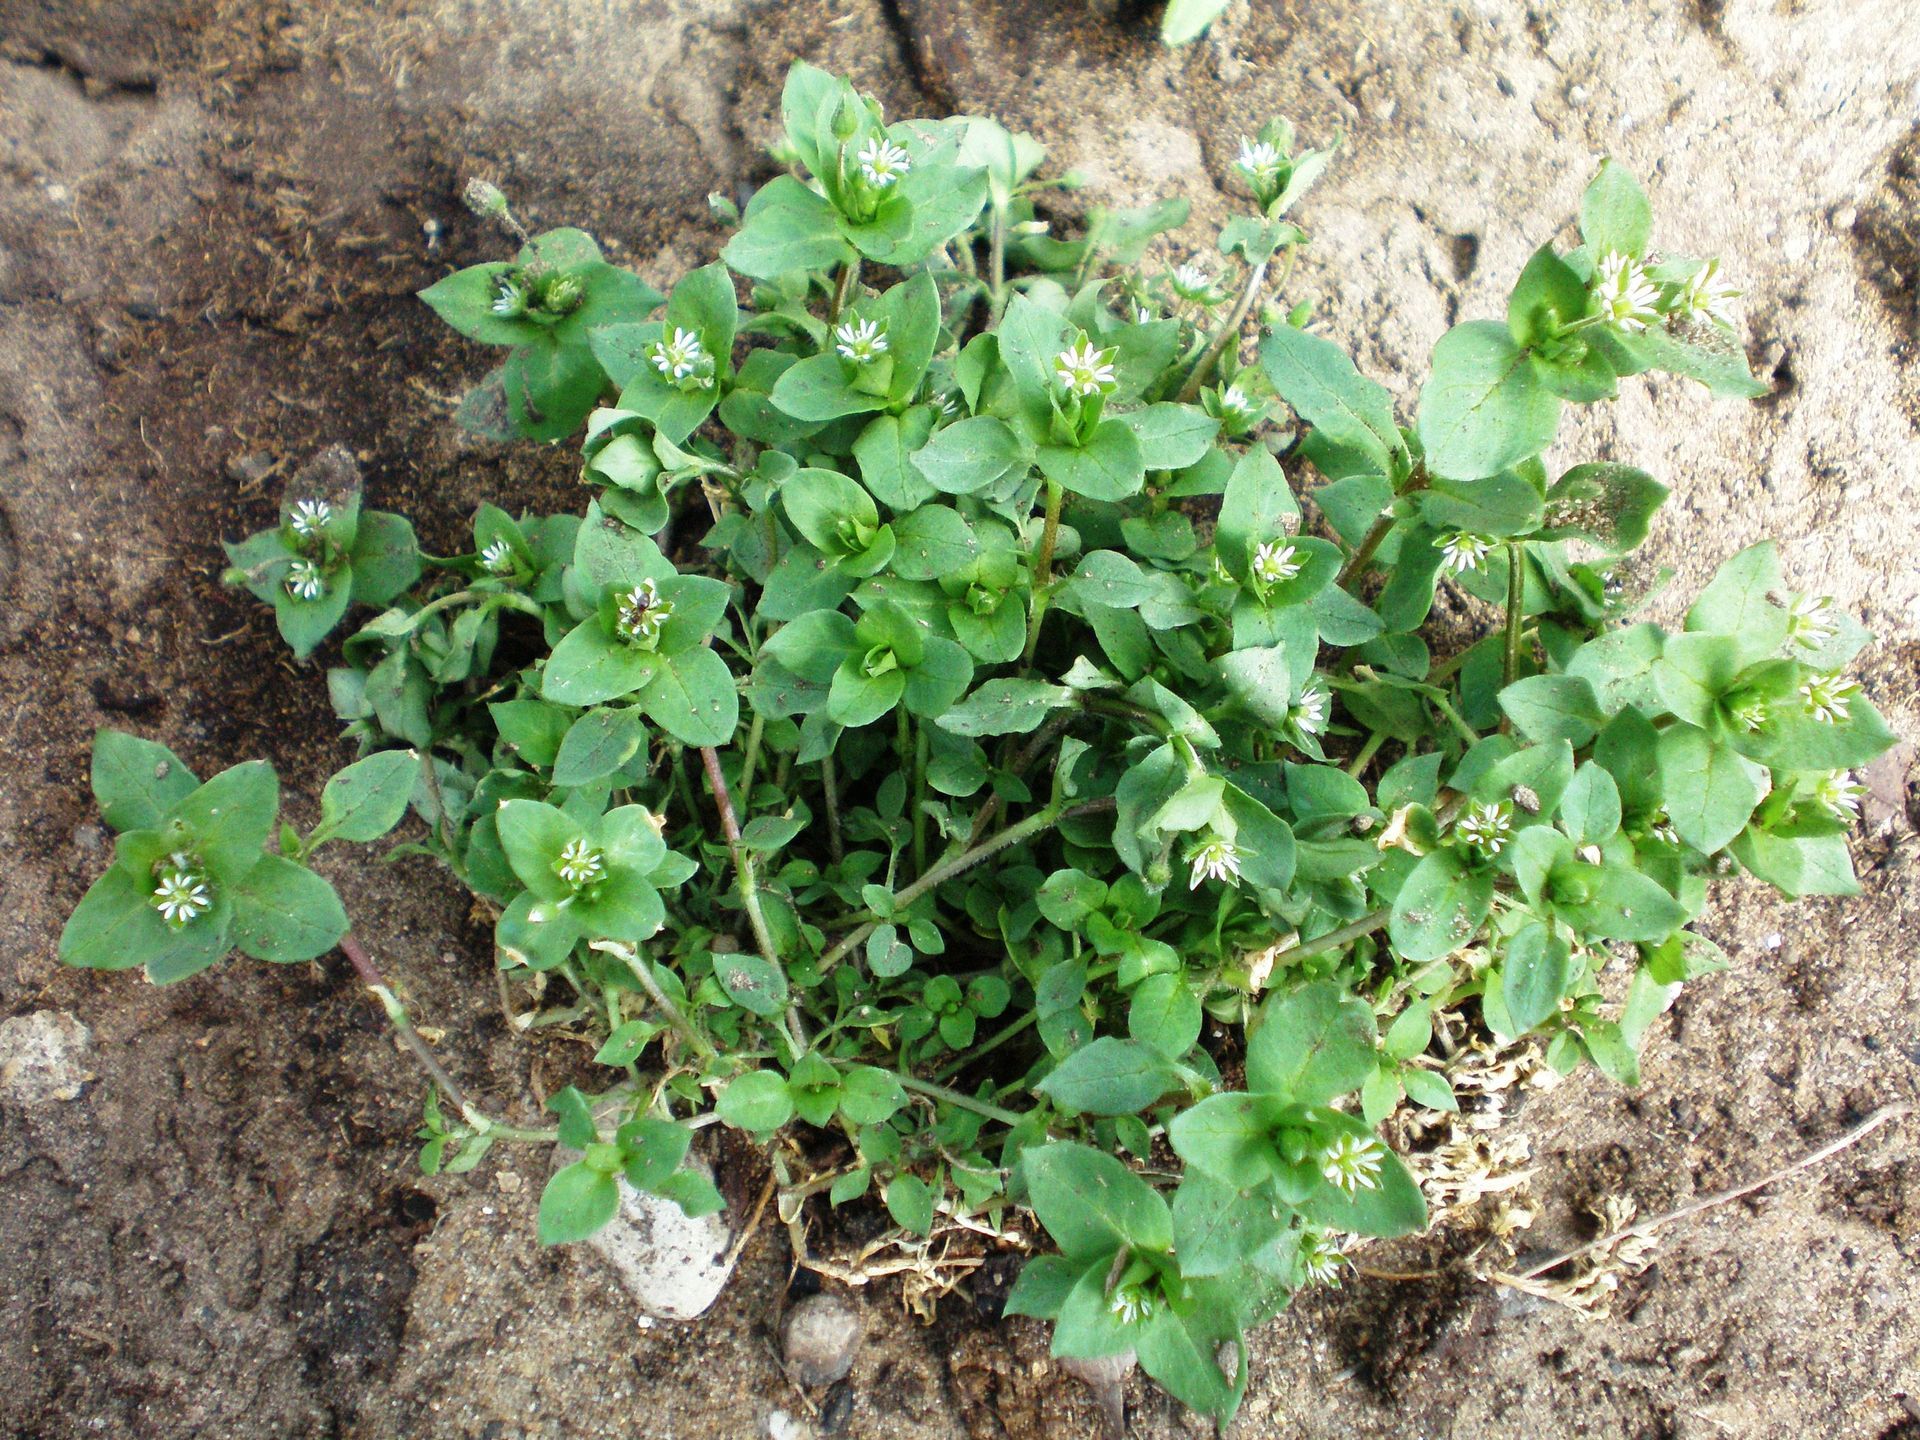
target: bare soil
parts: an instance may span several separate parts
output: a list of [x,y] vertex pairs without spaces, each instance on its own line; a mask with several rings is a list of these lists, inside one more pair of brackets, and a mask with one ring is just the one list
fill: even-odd
[[[1315,140],[1345,132],[1342,158],[1302,215],[1316,242],[1290,287],[1404,397],[1449,322],[1493,312],[1528,252],[1564,224],[1597,157],[1616,153],[1652,183],[1665,249],[1730,257],[1753,358],[1777,388],[1756,406],[1715,405],[1677,381],[1634,386],[1566,443],[1566,457],[1632,459],[1675,485],[1652,550],[1682,596],[1739,546],[1775,534],[1796,582],[1861,612],[1881,637],[1860,678],[1903,737],[1920,730],[1920,580],[1911,531],[1920,496],[1920,12],[1907,0],[1471,0],[1454,8],[1369,0],[1240,0],[1210,38],[1174,56],[1156,47],[1151,14],[1103,0],[546,0],[0,0],[0,847],[0,1016],[73,1039],[64,1087],[8,1071],[0,1097],[0,1434],[45,1437],[752,1437],[779,1407],[836,1436],[1025,1439],[1099,1433],[1093,1399],[1047,1360],[1040,1330],[956,1295],[924,1326],[886,1283],[859,1292],[868,1335],[847,1383],[808,1402],[781,1378],[771,1344],[791,1269],[785,1234],[764,1226],[722,1302],[697,1325],[647,1327],[593,1258],[532,1244],[541,1158],[506,1155],[468,1176],[421,1180],[410,1161],[421,1087],[338,960],[285,969],[235,963],[171,990],[58,969],[54,937],[107,849],[85,788],[91,732],[112,724],[165,740],[204,773],[250,755],[274,760],[299,813],[343,756],[317,667],[291,664],[262,614],[220,589],[217,546],[265,522],[281,475],[332,441],[357,452],[375,505],[407,511],[443,553],[476,503],[572,504],[568,454],[464,443],[448,412],[488,358],[442,330],[410,293],[495,246],[456,200],[469,174],[503,183],[531,224],[579,223],[658,284],[722,243],[706,202],[760,176],[781,76],[796,55],[851,72],[897,111],[979,110],[1031,130],[1090,185],[1062,208],[1189,194],[1196,250],[1224,214],[1234,139],[1281,112]],[[1675,1228],[1600,1320],[1466,1278],[1362,1279],[1312,1297],[1258,1336],[1244,1437],[1909,1437],[1920,1435],[1920,1122],[1908,1120],[1780,1187]],[[1655,1035],[1637,1092],[1587,1081],[1529,1095],[1508,1121],[1533,1147],[1534,1251],[1583,1239],[1599,1195],[1631,1195],[1650,1214],[1786,1163],[1880,1105],[1920,1093],[1920,908],[1910,747],[1877,769],[1860,899],[1791,905],[1733,884],[1708,923],[1736,964],[1690,990]],[[450,881],[423,862],[344,854],[327,862],[357,921],[457,1069],[498,1110],[526,1119],[575,1054],[510,1038],[494,1004],[487,939]],[[1467,1243],[1446,1235],[1368,1252],[1369,1269],[1418,1274]],[[1135,1434],[1181,1436],[1190,1424],[1136,1376],[1127,1394]]]

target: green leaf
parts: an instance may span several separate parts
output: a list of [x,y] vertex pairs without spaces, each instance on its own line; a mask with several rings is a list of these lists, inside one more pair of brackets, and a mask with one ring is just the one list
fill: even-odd
[[420,771],[420,756],[412,750],[381,750],[341,770],[327,782],[322,792],[320,830],[328,837],[365,843],[382,837],[394,828],[404,816]]
[[1689,725],[1675,725],[1661,733],[1656,749],[1656,761],[1671,821],[1681,840],[1708,855],[1717,852],[1740,834],[1753,810],[1766,793],[1766,771],[1724,745],[1717,744],[1705,731]]
[[570,814],[550,804],[516,797],[502,802],[495,813],[495,824],[504,853],[520,882],[541,899],[564,900],[574,892],[553,870],[565,846],[583,836],[583,828]]
[[[1584,318],[1591,304],[1586,282],[1547,245],[1537,250],[1521,273],[1508,304],[1508,329],[1514,341],[1522,347],[1555,340],[1564,327]],[[1606,384],[1612,385],[1613,375],[1606,373]]]
[[1122,1115],[1135,1113],[1152,1104],[1175,1083],[1175,1075],[1167,1060],[1154,1050],[1133,1041],[1106,1036],[1073,1053],[1034,1088],[1066,1110],[1093,1115]]
[[1687,613],[1686,629],[1734,637],[1754,627],[1774,629],[1773,616],[1779,611],[1766,596],[1782,588],[1782,574],[1777,549],[1771,540],[1748,546],[1723,563]]
[[1171,1205],[1176,1249],[1182,1275],[1195,1278],[1235,1273],[1279,1238],[1286,1225],[1287,1212],[1267,1186],[1238,1189],[1195,1169],[1182,1178]]
[[649,651],[626,643],[610,635],[598,614],[587,617],[553,647],[542,670],[541,695],[551,701],[579,707],[625,697],[649,685],[666,663],[658,651]]
[[1177,470],[1195,464],[1207,454],[1221,424],[1196,406],[1161,401],[1118,418],[1134,432],[1145,467],[1150,470]]
[[1014,431],[1002,420],[992,416],[977,416],[959,420],[936,431],[926,445],[911,455],[912,468],[931,486],[942,493],[969,494],[986,488],[1028,460],[1026,449]]
[[216,878],[233,878],[244,874],[258,858],[272,833],[278,810],[278,779],[271,765],[255,760],[230,768],[199,787],[178,804],[173,813],[195,839],[200,859]]
[[1589,762],[1579,767],[1561,802],[1558,821],[1578,845],[1600,844],[1618,832],[1622,816],[1622,803],[1617,785],[1610,773],[1598,763]]
[[1188,1052],[1198,1039],[1202,1022],[1202,1008],[1199,1000],[1182,976],[1161,974],[1148,977],[1134,990],[1128,1007],[1128,1031],[1133,1040],[1171,1060],[1178,1060]]
[[615,1176],[590,1167],[585,1161],[578,1161],[555,1172],[549,1179],[543,1191],[538,1213],[537,1230],[540,1243],[550,1245],[576,1242],[589,1238],[611,1221],[619,1206],[618,1182]]
[[1572,467],[1546,493],[1543,539],[1584,539],[1611,554],[1626,554],[1646,540],[1652,517],[1670,492],[1644,471],[1621,464],[1593,463]]
[[568,787],[584,785],[620,770],[638,751],[645,738],[645,728],[637,709],[608,707],[590,710],[572,724],[560,745],[553,763],[553,784]]
[[1493,876],[1487,872],[1467,872],[1455,851],[1438,849],[1422,859],[1403,884],[1395,900],[1389,923],[1389,937],[1402,958],[1415,964],[1440,959],[1457,951],[1472,940],[1489,914],[1493,893]]
[[1614,252],[1637,258],[1644,254],[1650,241],[1652,221],[1651,205],[1641,187],[1629,171],[1611,158],[1603,160],[1599,170],[1582,196],[1580,226],[1583,239],[1597,257]]
[[1232,0],[1170,0],[1162,19],[1161,35],[1164,44],[1170,47],[1180,47],[1197,38],[1226,10]]
[[540,324],[532,319],[503,317],[492,311],[500,280],[516,268],[508,262],[491,262],[459,269],[417,294],[444,322],[463,335],[486,345],[522,345],[542,333]]
[[739,697],[734,678],[725,661],[715,650],[702,646],[669,657],[642,693],[639,702],[648,717],[680,743],[691,746],[721,746],[731,742],[739,722]]
[[832,351],[803,359],[783,372],[770,393],[770,402],[786,415],[811,424],[820,424],[847,416],[885,409],[887,398],[856,390],[849,381],[846,363]]
[[1567,675],[1537,675],[1517,680],[1500,691],[1497,703],[1524,737],[1538,744],[1564,740],[1578,749],[1592,740],[1605,720],[1591,685],[1584,679]]
[[889,1214],[899,1226],[917,1235],[926,1236],[932,1228],[936,1198],[934,1191],[923,1180],[911,1174],[900,1174],[892,1178],[886,1186],[885,1201]]
[[266,854],[241,879],[227,888],[234,907],[232,942],[252,957],[275,963],[290,963],[311,960],[331,950],[348,929],[349,919],[333,887],[326,880],[295,861]]
[[1383,386],[1360,375],[1346,351],[1335,343],[1285,324],[1271,330],[1260,343],[1259,362],[1276,390],[1299,417],[1335,445],[1365,454],[1382,473],[1388,472],[1392,456],[1404,447],[1394,419],[1391,395]]
[[714,955],[714,977],[729,998],[742,1008],[757,1016],[766,1017],[780,1013],[787,1004],[789,989],[787,978],[782,968],[755,952],[736,951]]
[[979,541],[965,519],[951,506],[936,503],[923,505],[892,521],[896,544],[891,566],[894,573],[908,580],[934,580],[954,575],[968,565],[980,552]]
[[1687,921],[1688,911],[1653,878],[1621,866],[1586,867],[1581,873],[1592,882],[1592,899],[1578,905],[1556,901],[1555,912],[1575,926],[1584,937],[1652,944],[1663,941]]
[[906,1093],[893,1073],[871,1065],[855,1065],[841,1073],[840,1111],[856,1125],[877,1125],[885,1123],[907,1104]]
[[1103,419],[1083,447],[1047,444],[1039,447],[1036,459],[1042,473],[1066,490],[1087,499],[1099,501],[1120,501],[1138,493],[1144,484],[1146,466],[1139,445],[1130,427],[1115,418]]
[[115,730],[103,729],[96,733],[91,766],[91,785],[105,822],[116,831],[156,829],[180,802],[200,785],[193,773],[167,747]]
[[1250,563],[1259,544],[1290,537],[1291,526],[1300,518],[1300,508],[1277,461],[1263,446],[1251,446],[1234,468],[1224,491],[1214,540],[1221,562],[1242,585],[1251,582]]
[[940,728],[963,736],[984,736],[1031,732],[1039,727],[1051,712],[1074,705],[1076,696],[1069,688],[1040,681],[1004,678],[986,682],[964,700],[935,719]]
[[1228,1092],[1212,1095],[1174,1116],[1167,1126],[1167,1137],[1175,1152],[1193,1168],[1239,1190],[1259,1185],[1275,1176],[1279,1161],[1272,1138],[1273,1100],[1248,1093]]
[[1421,393],[1417,425],[1428,467],[1436,474],[1459,481],[1487,477],[1544,451],[1558,428],[1562,401],[1542,384],[1527,363],[1527,355],[1498,321],[1475,321],[1455,326],[1434,346],[1431,375]]
[[1845,835],[1776,835],[1749,827],[1730,845],[1733,856],[1751,873],[1793,899],[1808,895],[1852,895],[1860,893]]
[[735,1077],[720,1092],[714,1108],[723,1122],[735,1128],[761,1135],[777,1130],[793,1117],[793,1105],[787,1083],[779,1074],[769,1070],[754,1070]]
[[1297,1104],[1321,1104],[1357,1089],[1375,1067],[1376,1027],[1371,1006],[1349,995],[1334,981],[1314,981],[1287,995],[1269,1000],[1247,1046],[1246,1068],[1249,1089],[1258,1093],[1282,1095]]
[[1528,1033],[1557,1012],[1560,999],[1567,993],[1570,978],[1569,963],[1571,952],[1568,942],[1543,924],[1533,922],[1517,932],[1507,946],[1501,966],[1501,990],[1508,1014],[1518,1034]]
[[[1231,1294],[1223,1282],[1197,1281],[1187,1287],[1187,1292],[1155,1312],[1148,1320],[1135,1345],[1142,1368],[1183,1405],[1224,1425],[1237,1409],[1248,1381],[1248,1353],[1237,1322]],[[1222,1351],[1235,1346],[1230,1362],[1237,1368],[1232,1380],[1222,1368]]]
[[742,228],[720,252],[726,264],[743,275],[770,281],[798,271],[827,269],[852,257],[852,248],[840,237],[832,204],[793,176],[780,175],[760,188],[747,205]]
[[1172,1244],[1172,1219],[1165,1202],[1156,1191],[1113,1156],[1079,1143],[1057,1142],[1027,1149],[1020,1157],[1030,1205],[1062,1253],[1073,1260],[1110,1255],[1123,1244],[1148,1252],[1165,1252]]
[[364,511],[360,514],[351,553],[351,602],[377,608],[388,604],[417,581],[424,568],[411,522],[399,515],[376,511]]
[[1090,1266],[1062,1255],[1034,1255],[1026,1261],[1003,1307],[1003,1316],[1026,1315],[1049,1320],[1056,1318],[1070,1293]]

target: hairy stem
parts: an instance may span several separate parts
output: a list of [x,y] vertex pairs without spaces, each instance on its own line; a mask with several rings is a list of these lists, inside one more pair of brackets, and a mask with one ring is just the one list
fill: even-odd
[[[735,871],[738,890],[760,953],[773,967],[783,968],[760,902],[752,853],[741,844],[741,832],[717,751],[712,746],[702,746],[700,754],[719,815],[723,833]],[[806,1050],[806,1032],[796,1002],[789,1005],[787,1017],[788,1039],[797,1057]]]
[[1277,971],[1281,966],[1334,949],[1382,929],[1390,921],[1391,909],[1384,907],[1371,912],[1348,924],[1309,940],[1302,940],[1272,956],[1271,968]]
[[[1512,684],[1517,677],[1522,650],[1521,639],[1524,622],[1524,585],[1523,546],[1518,542],[1508,542],[1507,549],[1509,574],[1505,626],[1503,673],[1505,684]],[[1507,727],[1503,720],[1502,729]]]
[[828,827],[828,844],[831,859],[836,866],[844,860],[844,852],[838,798],[837,773],[832,754],[828,752],[820,761],[824,806]]
[[[1115,801],[1109,795],[1061,809],[1050,806],[969,849],[938,864],[893,896],[891,909],[897,914],[935,888],[1003,850],[1070,818],[1113,810]],[[869,910],[868,918],[834,945],[820,960],[823,972],[841,961],[877,927],[881,920]]]
[[348,959],[362,983],[374,994],[394,1031],[427,1072],[432,1081],[475,1131],[502,1139],[547,1142],[558,1140],[558,1130],[536,1130],[513,1126],[490,1117],[470,1103],[465,1094],[413,1026],[409,1014],[363,946],[349,933],[342,936],[337,946]]
[[1030,624],[1022,661],[1023,667],[1030,666],[1036,651],[1041,627],[1048,603],[1048,593],[1051,583],[1051,570],[1064,502],[1064,490],[1060,484],[1048,477],[1046,481],[1046,511],[1041,539],[1034,561]]
[[615,956],[623,962],[678,1035],[697,1053],[709,1060],[718,1054],[711,1042],[694,1028],[684,1013],[659,984],[633,944],[625,942],[600,940],[590,942],[592,949]]
[[[1175,398],[1181,403],[1194,403],[1207,378],[1230,343],[1238,338],[1240,328],[1265,283],[1269,265],[1269,261],[1262,261],[1252,268],[1236,305],[1215,333]],[[1293,251],[1288,249],[1286,264],[1291,269]]]
[[842,262],[831,298],[827,324],[831,326],[838,323],[849,296],[858,280],[862,263],[858,256]]

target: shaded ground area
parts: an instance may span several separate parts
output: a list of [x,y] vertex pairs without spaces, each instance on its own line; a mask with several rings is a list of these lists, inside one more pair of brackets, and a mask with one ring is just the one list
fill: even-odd
[[[1836,595],[1881,634],[1861,679],[1903,736],[1920,731],[1920,576],[1909,538],[1920,487],[1920,128],[1920,17],[1902,0],[1401,4],[1240,2],[1208,41],[1169,57],[1131,7],[1077,0],[651,0],[619,14],[593,0],[300,5],[263,0],[0,0],[0,713],[9,782],[0,801],[0,1013],[54,1056],[51,1081],[9,1071],[0,1100],[0,1434],[31,1436],[755,1436],[774,1406],[803,1414],[769,1343],[789,1277],[785,1237],[760,1231],[730,1292],[699,1326],[644,1328],[595,1261],[533,1246],[534,1157],[426,1183],[410,1167],[420,1087],[336,962],[285,969],[234,964],[174,990],[57,971],[53,937],[107,847],[84,790],[90,732],[111,723],[165,740],[203,772],[257,754],[276,762],[299,811],[342,755],[317,668],[291,665],[262,616],[219,589],[216,545],[264,522],[281,475],[328,441],[356,449],[375,505],[407,511],[443,552],[476,502],[571,504],[567,454],[466,447],[447,415],[487,357],[440,331],[409,293],[492,246],[454,198],[469,173],[500,181],[532,224],[579,223],[657,283],[718,249],[705,197],[755,179],[785,65],[797,55],[850,71],[896,110],[975,109],[1031,130],[1091,184],[1063,206],[1189,194],[1196,250],[1226,213],[1234,138],[1276,111],[1347,148],[1303,215],[1316,244],[1289,288],[1405,397],[1447,323],[1494,312],[1528,252],[1563,225],[1597,156],[1615,152],[1651,181],[1665,249],[1731,257],[1752,354],[1777,391],[1755,407],[1717,406],[1678,381],[1631,387],[1566,447],[1566,458],[1632,459],[1675,485],[1653,549],[1683,595],[1740,545],[1776,534],[1796,584]],[[1461,1280],[1360,1280],[1312,1299],[1257,1338],[1255,1384],[1239,1434],[1261,1436],[1907,1437],[1920,1425],[1920,1126],[1908,1121],[1815,1173],[1676,1230],[1603,1321]],[[1581,1238],[1585,1203],[1614,1192],[1653,1213],[1782,1163],[1920,1084],[1911,750],[1878,771],[1861,900],[1789,906],[1735,887],[1711,917],[1734,970],[1692,988],[1656,1037],[1637,1093],[1584,1082],[1529,1096],[1509,1123],[1532,1142],[1541,1249]],[[1092,1401],[1048,1363],[1038,1327],[991,1324],[958,1296],[925,1328],[877,1285],[850,1387],[818,1417],[822,1432],[867,1437],[1052,1437],[1096,1433]],[[497,1110],[528,1118],[565,1056],[510,1039],[493,1002],[485,938],[447,880],[419,861],[338,856],[329,865],[357,920],[460,1070]],[[1166,1400],[1136,1380],[1128,1391],[1136,1434],[1185,1434]],[[1372,1269],[1424,1271],[1439,1241],[1368,1255]]]

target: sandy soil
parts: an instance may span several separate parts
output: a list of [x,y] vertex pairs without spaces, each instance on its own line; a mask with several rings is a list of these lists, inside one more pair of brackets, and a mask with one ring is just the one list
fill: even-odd
[[[106,847],[84,787],[91,730],[112,723],[163,739],[205,770],[258,754],[279,764],[297,812],[342,757],[317,670],[290,664],[262,615],[219,590],[216,542],[262,524],[279,475],[334,440],[358,452],[374,504],[407,510],[442,550],[476,502],[572,504],[567,455],[464,446],[447,411],[486,357],[442,332],[409,293],[491,246],[455,199],[469,173],[499,180],[534,224],[581,223],[657,283],[717,250],[705,197],[755,179],[785,65],[797,55],[852,72],[898,111],[976,109],[1032,130],[1107,203],[1189,194],[1195,248],[1223,215],[1233,139],[1276,111],[1347,148],[1303,215],[1317,243],[1290,285],[1404,397],[1447,323],[1493,312],[1527,253],[1563,225],[1597,156],[1614,152],[1652,183],[1664,247],[1731,257],[1753,357],[1777,391],[1754,407],[1716,405],[1676,381],[1633,387],[1566,444],[1567,457],[1632,459],[1676,486],[1652,547],[1683,595],[1740,545],[1776,534],[1795,582],[1861,611],[1881,637],[1861,678],[1903,736],[1920,731],[1920,584],[1909,519],[1920,499],[1920,12],[1907,0],[1466,0],[1454,8],[1368,0],[1241,0],[1209,40],[1169,57],[1133,7],[1073,0],[654,0],[613,10],[597,1],[0,0],[0,711],[8,780],[0,800],[0,1008],[8,1036],[57,1043],[55,1072],[9,1072],[0,1093],[0,1434],[49,1437],[754,1437],[772,1409],[807,1410],[778,1372],[770,1339],[789,1288],[785,1236],[762,1229],[717,1309],[694,1327],[644,1327],[596,1261],[533,1247],[534,1156],[428,1183],[410,1167],[420,1087],[337,961],[285,970],[237,964],[172,990],[58,970],[53,937]],[[1311,1300],[1260,1335],[1243,1437],[1920,1437],[1920,1122],[1904,1121],[1817,1171],[1675,1229],[1602,1321],[1473,1281],[1361,1279]],[[1863,898],[1792,906],[1734,886],[1708,925],[1737,963],[1691,991],[1655,1036],[1638,1092],[1586,1082],[1531,1096],[1510,1122],[1534,1147],[1535,1247],[1575,1242],[1597,1195],[1629,1194],[1649,1213],[1771,1169],[1920,1086],[1911,748],[1875,773],[1878,835],[1862,841]],[[885,1284],[860,1293],[869,1336],[842,1391],[817,1397],[819,1433],[864,1437],[1061,1437],[1098,1433],[1088,1394],[1048,1363],[1037,1327],[993,1324],[961,1296],[924,1327]],[[448,880],[419,862],[337,856],[329,873],[459,1070],[499,1110],[527,1117],[568,1054],[510,1040],[493,1003],[485,940]],[[1127,1393],[1136,1435],[1187,1434],[1166,1400],[1136,1378]],[[1372,1268],[1425,1271],[1452,1241],[1383,1249]]]

